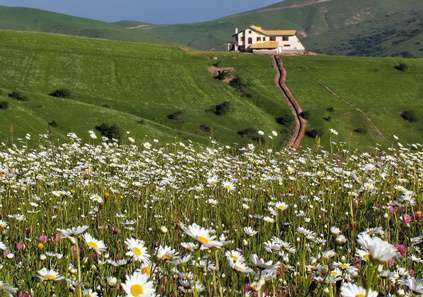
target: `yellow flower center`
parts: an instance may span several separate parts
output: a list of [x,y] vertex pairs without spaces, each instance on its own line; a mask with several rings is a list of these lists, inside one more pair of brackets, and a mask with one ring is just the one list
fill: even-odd
[[366,294],[362,293],[358,293],[360,294],[356,294],[355,297],[366,297]]
[[365,261],[369,261],[370,259],[370,255],[367,254],[363,256],[363,258]]
[[45,280],[47,280],[51,281],[56,279],[56,276],[53,274],[46,274],[44,277]]
[[200,243],[205,245],[209,243],[209,239],[206,237],[200,235],[196,237],[197,241],[201,242]]
[[348,269],[349,267],[349,265],[344,263],[340,265],[340,268],[343,269]]
[[230,257],[232,261],[236,262],[238,259],[238,257],[234,255]]
[[138,257],[142,255],[143,253],[141,249],[137,247],[133,247],[135,248],[132,248],[132,253],[136,256]]
[[137,297],[142,295],[144,291],[144,287],[143,289],[142,285],[138,284],[135,284],[131,286],[130,291],[133,296]]
[[331,270],[330,275],[334,277],[338,275],[337,271],[332,271]]
[[151,273],[151,267],[149,266],[145,266],[147,267],[143,267],[141,271],[142,271],[143,274],[149,276]]
[[89,247],[93,249],[97,249],[98,247],[97,243],[93,241],[89,241],[91,242],[87,242],[88,247]]

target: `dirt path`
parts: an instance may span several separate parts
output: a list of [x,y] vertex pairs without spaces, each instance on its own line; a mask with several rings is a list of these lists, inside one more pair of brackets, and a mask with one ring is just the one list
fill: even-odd
[[288,87],[286,83],[287,72],[283,64],[282,60],[279,56],[273,55],[273,61],[275,72],[275,83],[281,91],[285,100],[288,104],[294,117],[295,121],[295,126],[291,137],[287,145],[287,147],[294,149],[298,149],[305,134],[305,130],[307,122],[301,115],[302,111],[301,107],[297,101]]

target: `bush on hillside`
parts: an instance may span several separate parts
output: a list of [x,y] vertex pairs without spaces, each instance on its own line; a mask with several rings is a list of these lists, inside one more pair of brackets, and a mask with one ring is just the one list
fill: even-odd
[[167,116],[168,119],[177,121],[182,120],[182,114],[184,114],[180,111],[178,111],[176,112],[171,114]]
[[205,124],[201,124],[200,126],[200,130],[206,133],[211,133],[212,131],[212,129],[209,125]]
[[250,98],[251,96],[251,94],[247,92],[246,85],[240,78],[236,77],[235,77],[230,80],[229,85],[240,92],[242,97],[243,96]]
[[309,111],[304,111],[300,113],[300,115],[302,118],[307,120],[310,119],[310,118],[311,115]]
[[336,110],[332,107],[329,107],[325,109],[329,112],[333,112]]
[[226,113],[230,111],[231,107],[231,103],[227,101],[224,102],[216,105],[215,105],[205,111],[209,112],[213,112],[215,115],[222,116],[226,114]]
[[47,124],[51,127],[58,127],[58,126],[57,122],[53,120],[54,121],[51,121]]
[[409,122],[416,122],[417,120],[417,118],[414,112],[415,111],[410,110],[406,110],[401,113],[401,117],[405,120]]
[[316,129],[309,129],[311,130],[307,130],[305,134],[307,134],[305,135],[311,138],[321,137],[323,134],[322,132]]
[[58,98],[68,98],[72,95],[71,94],[70,90],[63,88],[62,89],[58,89],[50,93],[49,92],[49,96],[55,97]]
[[0,110],[3,110],[8,109],[9,105],[9,103],[5,101],[1,101],[0,104]]
[[396,65],[395,64],[394,68],[399,71],[404,72],[408,69],[408,65],[404,63],[400,63]]
[[26,101],[29,99],[24,95],[22,94],[18,91],[14,91],[10,93],[9,92],[8,97],[9,97],[16,100],[21,101]]
[[247,128],[243,130],[237,132],[241,137],[246,138],[253,141],[260,143],[265,143],[265,138],[261,135],[259,135],[258,130],[254,128]]
[[275,118],[276,122],[281,125],[286,125],[287,123],[287,121],[284,116],[279,116]]
[[326,116],[322,118],[324,119],[324,120],[328,122],[330,122],[332,120],[331,116]]
[[105,137],[111,141],[114,139],[119,141],[121,136],[121,132],[119,127],[118,126],[114,124],[102,123],[102,124],[95,127],[96,130],[100,132],[101,135]]
[[360,134],[365,134],[367,133],[367,129],[365,128],[359,127],[361,128],[358,128],[354,129],[354,132]]

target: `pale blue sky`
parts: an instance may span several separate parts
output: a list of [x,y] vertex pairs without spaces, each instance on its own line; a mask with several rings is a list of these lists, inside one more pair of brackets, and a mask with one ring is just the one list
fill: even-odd
[[208,20],[279,2],[281,0],[0,0],[0,5],[33,7],[79,16],[110,21],[121,20],[136,20],[157,23],[181,23],[194,22]]

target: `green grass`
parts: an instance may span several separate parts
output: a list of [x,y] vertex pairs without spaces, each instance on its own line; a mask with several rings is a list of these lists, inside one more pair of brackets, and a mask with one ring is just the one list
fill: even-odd
[[[62,136],[72,131],[87,138],[87,131],[104,122],[119,125],[122,131],[131,131],[136,138],[141,139],[145,136],[153,136],[163,140],[188,138],[196,142],[209,142],[209,136],[223,143],[244,143],[248,140],[239,136],[236,132],[250,127],[263,130],[268,133],[275,129],[281,135],[272,142],[278,146],[285,142],[289,134],[290,127],[277,125],[275,116],[284,115],[289,116],[289,110],[283,102],[273,81],[274,72],[269,57],[246,56],[241,58],[230,56],[236,69],[236,75],[248,82],[245,88],[252,97],[247,97],[225,83],[215,80],[208,71],[209,66],[217,62],[212,56],[187,52],[177,48],[166,46],[90,39],[47,34],[0,31],[0,86],[4,98],[10,105],[9,110],[0,110],[1,138],[6,139],[13,137],[9,132],[14,131],[14,137],[22,137],[28,132],[42,132],[47,130],[49,122],[54,121],[58,124],[50,129],[55,135]],[[231,110],[223,116],[218,116],[205,110],[226,101],[231,102]],[[54,98],[47,95],[58,88],[68,88],[72,97],[63,99]],[[19,101],[6,97],[9,92],[19,90],[28,97],[29,101]],[[183,113],[179,120],[169,120],[167,116],[179,111]],[[203,124],[211,126],[211,133],[205,133],[199,127]],[[27,129],[28,122],[37,122],[31,129]]]
[[[94,296],[86,291],[91,290],[104,297],[135,296],[124,292],[122,284],[133,285],[126,280],[132,275],[143,274],[144,296],[156,296],[147,292],[146,283],[160,296],[211,297],[272,296],[361,296],[340,294],[349,283],[379,292],[379,296],[392,295],[402,289],[409,296],[418,296],[418,288],[410,286],[415,278],[420,282],[423,275],[423,264],[421,250],[422,235],[423,179],[422,146],[408,147],[395,145],[389,150],[370,150],[362,154],[337,146],[333,153],[311,150],[300,152],[285,150],[272,153],[259,149],[247,149],[241,153],[228,146],[199,147],[186,143],[139,145],[108,145],[95,141],[81,144],[72,139],[58,146],[44,139],[39,146],[19,144],[15,147],[0,145],[0,198],[1,296],[40,296],[60,296],[73,297]],[[52,269],[59,277],[43,277],[43,269]],[[194,233],[186,232],[186,226],[191,226]],[[127,242],[136,238],[135,247]],[[78,233],[68,230],[80,226]],[[136,246],[143,253],[136,253]]]
[[[309,129],[316,129],[323,132],[322,143],[328,145],[330,137],[329,128],[336,129],[340,135],[332,138],[344,141],[351,147],[366,147],[379,143],[383,145],[389,145],[393,140],[392,135],[396,135],[405,143],[416,142],[423,143],[423,91],[422,87],[423,75],[423,59],[410,59],[404,60],[393,58],[359,58],[316,56],[314,57],[292,57],[286,58],[286,64],[288,71],[288,84],[305,111],[310,111]],[[404,120],[400,115],[404,110],[412,110],[416,116],[417,121],[412,123]],[[405,72],[395,70],[394,66],[402,62],[409,66]],[[359,128],[363,128],[368,132],[361,134],[353,131]],[[330,123],[322,118],[326,117],[331,117]],[[305,144],[310,144],[312,140],[306,138]],[[334,108],[334,112],[327,111],[330,107]]]
[[214,50],[225,50],[227,42],[232,40],[232,35],[236,26],[241,28],[254,24],[261,25],[268,28],[293,28],[305,32],[306,36],[303,40],[309,50],[330,54],[376,56],[423,56],[423,2],[419,0],[358,0],[354,1],[346,0],[334,0],[312,5],[303,5],[311,2],[304,0],[294,0],[282,2],[263,8],[206,22],[190,24],[174,25],[155,25],[138,22],[126,21],[111,23],[97,21],[33,9],[0,7],[0,28],[6,29],[38,31],[133,41],[143,41],[159,43],[177,44],[200,49]]

